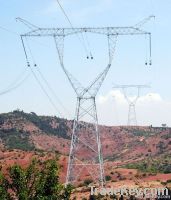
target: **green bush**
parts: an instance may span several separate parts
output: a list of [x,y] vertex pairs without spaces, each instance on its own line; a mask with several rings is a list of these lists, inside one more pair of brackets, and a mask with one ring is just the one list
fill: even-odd
[[111,176],[107,175],[106,177],[105,175],[105,180],[108,181],[112,180],[111,179]]
[[50,160],[46,161],[40,166],[38,161],[37,160],[33,160],[31,164],[25,169],[18,165],[11,166],[8,170],[8,178],[5,178],[2,174],[0,177],[0,194],[1,200],[16,200],[14,199],[23,200],[56,200],[58,199],[69,200],[71,194],[72,188],[69,184],[66,188],[59,182],[59,167],[56,161],[57,160]]
[[94,182],[90,179],[85,179],[84,181],[84,185],[87,186],[91,183]]

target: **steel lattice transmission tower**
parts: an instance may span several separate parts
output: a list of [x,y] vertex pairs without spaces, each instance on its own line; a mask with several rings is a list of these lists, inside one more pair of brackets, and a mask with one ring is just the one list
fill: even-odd
[[[99,129],[98,128],[98,122],[96,106],[96,96],[111,66],[114,55],[115,50],[116,40],[119,35],[145,35],[149,36],[150,52],[150,62],[151,60],[151,33],[143,30],[139,26],[123,27],[115,27],[81,28],[40,28],[20,18],[18,20],[25,24],[31,29],[30,32],[21,35],[22,42],[24,49],[25,54],[28,65],[30,65],[28,60],[27,49],[25,45],[24,38],[31,37],[53,37],[55,42],[56,47],[59,57],[61,67],[68,79],[77,96],[77,103],[74,123],[70,150],[68,166],[66,180],[66,185],[70,183],[73,184],[80,178],[85,171],[92,177],[93,181],[103,187],[105,181],[104,174],[102,151],[101,146]],[[89,33],[104,35],[107,39],[108,43],[108,53],[109,59],[106,67],[88,87],[83,87],[66,68],[64,64],[64,58],[63,54],[64,46],[64,39],[74,34],[80,34],[88,32]],[[84,159],[82,155],[84,153],[85,157]]]
[[[128,114],[128,118],[127,125],[130,126],[137,126],[137,122],[136,111],[135,107],[138,100],[140,96],[140,90],[144,88],[150,88],[150,86],[148,85],[119,85],[112,87],[115,88],[121,88],[123,91],[124,96],[126,100],[128,103],[129,107]],[[130,88],[135,88],[137,91],[135,95],[134,93],[134,97],[130,97],[127,92],[127,88],[128,89]]]

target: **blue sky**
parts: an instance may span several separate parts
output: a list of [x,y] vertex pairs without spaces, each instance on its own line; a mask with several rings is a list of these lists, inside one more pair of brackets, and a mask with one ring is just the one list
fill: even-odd
[[[152,32],[152,53],[153,65],[149,67],[144,65],[147,51],[146,45],[146,41],[144,37],[119,37],[117,44],[116,53],[112,67],[97,98],[100,122],[107,124],[126,124],[127,107],[117,102],[117,111],[120,115],[120,121],[116,120],[116,112],[112,98],[112,84],[151,84],[151,89],[144,89],[141,94],[145,100],[143,109],[138,103],[137,108],[140,124],[152,124],[159,125],[164,122],[171,125],[169,114],[171,110],[171,96],[169,88],[171,82],[170,77],[171,71],[170,66],[171,60],[170,51],[171,53],[170,38],[171,29],[169,25],[171,17],[171,0],[122,0],[118,1],[114,0],[94,0],[90,1],[72,0],[62,0],[60,1],[70,18],[74,27],[85,26],[129,26],[133,25],[152,14],[156,15],[156,19],[149,22],[143,28]],[[6,1],[0,0],[1,5],[0,20],[0,26],[18,33],[25,33],[28,29],[20,23],[15,20],[16,17],[21,17],[40,27],[69,27],[68,23],[55,0],[34,0],[25,1],[14,0]],[[37,63],[42,72],[55,91],[58,97],[73,117],[75,106],[75,95],[60,67],[53,40],[44,38],[30,40],[30,45]],[[93,61],[87,60],[84,51],[76,37],[71,38],[66,41],[65,55],[66,65],[67,69],[85,85],[95,78],[98,73],[103,70],[107,63],[106,58],[106,46],[105,38],[91,36],[87,34],[88,39],[90,43],[90,48],[95,58]],[[43,114],[58,115],[34,79],[34,77],[30,75],[26,82],[20,88],[5,95],[0,96],[1,112],[6,112],[11,111],[17,108],[22,109],[27,112],[33,111],[39,114]],[[24,55],[19,36],[0,29],[0,64],[1,68],[0,79],[0,90],[2,91],[25,69],[30,70],[26,68]],[[154,107],[155,98],[149,101],[145,98],[148,93],[152,93],[157,99],[156,107]],[[69,117],[51,94],[50,94],[57,106],[64,116]],[[151,113],[145,113],[144,110],[148,107]],[[110,116],[107,114],[110,107],[112,110]],[[99,100],[104,97],[106,101]],[[149,105],[145,108],[146,103]],[[144,120],[148,117],[148,121]]]

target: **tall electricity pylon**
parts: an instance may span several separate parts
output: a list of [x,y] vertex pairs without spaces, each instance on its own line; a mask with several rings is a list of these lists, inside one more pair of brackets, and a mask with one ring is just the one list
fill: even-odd
[[[149,36],[150,52],[150,61],[151,59],[151,33],[143,30],[139,26],[121,27],[115,27],[81,28],[39,28],[24,20],[19,18],[19,20],[30,28],[32,30],[30,32],[21,35],[22,42],[26,59],[29,67],[30,65],[29,58],[27,49],[25,45],[24,38],[31,37],[53,37],[55,42],[56,47],[58,54],[61,67],[68,79],[77,96],[77,103],[74,123],[73,128],[71,144],[67,172],[66,180],[66,184],[73,184],[78,181],[81,177],[87,173],[90,175],[94,182],[98,184],[103,187],[105,180],[103,162],[102,152],[100,139],[100,135],[98,127],[98,120],[96,106],[96,96],[111,66],[114,55],[116,42],[119,35],[145,35]],[[65,37],[75,34],[87,33],[85,32],[90,33],[103,35],[107,38],[108,44],[108,55],[109,59],[106,67],[88,87],[83,87],[65,67],[63,58],[64,42]]]
[[[136,111],[135,107],[138,100],[140,96],[140,89],[145,88],[150,88],[150,86],[148,85],[119,85],[112,87],[115,88],[121,88],[123,91],[124,96],[128,103],[129,104],[128,117],[127,125],[130,126],[137,126],[137,122]],[[128,96],[127,92],[127,88],[128,89],[131,88],[135,88],[137,89],[137,93],[132,97]]]

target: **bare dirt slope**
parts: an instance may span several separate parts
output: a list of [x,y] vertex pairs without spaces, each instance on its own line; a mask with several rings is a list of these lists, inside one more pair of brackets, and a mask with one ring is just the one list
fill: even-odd
[[[167,183],[171,178],[171,128],[135,127],[129,127],[123,126],[117,127],[101,126],[99,127],[103,152],[105,172],[108,184],[117,186],[125,184],[130,185],[151,185]],[[56,153],[60,154],[60,158],[61,172],[60,177],[62,182],[64,182],[66,173],[68,156],[69,152],[73,121],[71,120],[61,119],[56,117],[42,116],[38,116],[34,113],[26,113],[18,110],[13,112],[0,115],[0,164],[4,168],[15,163],[18,163],[25,167],[31,160],[34,156],[44,159],[48,159],[50,154],[54,155]],[[83,185],[85,179],[91,179],[86,173],[80,180],[78,184]],[[86,158],[86,152],[82,152],[82,156]]]

